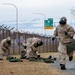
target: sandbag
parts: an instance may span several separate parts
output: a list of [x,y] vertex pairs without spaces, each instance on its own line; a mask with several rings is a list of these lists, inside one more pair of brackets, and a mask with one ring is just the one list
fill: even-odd
[[51,54],[50,56],[49,56],[46,58],[41,57],[37,58],[33,57],[29,59],[29,61],[33,61],[40,62],[50,63],[54,63],[55,60],[56,62],[56,58],[52,58]]
[[24,62],[19,58],[14,57],[10,57],[6,59],[10,62]]

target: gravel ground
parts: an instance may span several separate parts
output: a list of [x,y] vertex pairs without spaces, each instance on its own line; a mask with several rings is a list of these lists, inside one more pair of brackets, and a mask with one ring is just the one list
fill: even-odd
[[[57,59],[56,63],[47,63],[39,62],[29,61],[25,59],[23,59],[23,62],[11,62],[7,61],[4,57],[4,60],[0,60],[0,75],[75,75],[74,70],[75,72],[75,68],[73,67],[72,69],[72,66],[67,68],[69,68],[69,69],[65,71],[61,71],[58,64],[59,62],[58,61],[60,60]],[[52,55],[53,57],[57,57],[58,59],[58,54],[56,53],[41,53],[41,56],[44,57],[49,57],[47,56]],[[13,55],[15,56],[19,58],[19,55]],[[67,65],[68,66],[70,63]],[[75,62],[74,60],[73,62]]]

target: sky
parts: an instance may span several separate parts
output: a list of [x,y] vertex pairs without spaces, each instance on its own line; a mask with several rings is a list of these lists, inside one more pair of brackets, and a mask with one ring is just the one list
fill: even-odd
[[[74,24],[75,26],[75,22],[74,18],[75,20],[74,14],[71,10],[71,9],[75,10],[75,0],[0,0],[0,25],[4,24],[6,26],[10,26],[12,28],[13,26],[15,31],[17,29],[16,20],[16,8],[17,8],[18,12],[18,30],[21,31],[33,33],[44,34],[48,35],[52,35],[53,33],[53,32],[58,24],[59,21],[62,16],[65,16],[67,19],[68,24],[71,24],[71,26],[75,27]],[[44,20],[49,18],[53,18],[54,25],[53,29],[44,29]],[[12,5],[14,5],[17,7],[15,8],[14,6]],[[6,3],[8,4],[3,4]]]

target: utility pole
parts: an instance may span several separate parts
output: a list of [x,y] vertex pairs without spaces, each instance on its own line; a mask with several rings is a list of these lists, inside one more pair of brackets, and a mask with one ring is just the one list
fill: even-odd
[[9,3],[2,3],[5,5],[11,5],[15,7],[16,11],[16,29],[18,32],[18,9],[16,5]]

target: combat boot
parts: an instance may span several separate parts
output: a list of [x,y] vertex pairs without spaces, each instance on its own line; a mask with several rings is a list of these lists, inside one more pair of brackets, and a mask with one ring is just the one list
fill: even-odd
[[72,61],[73,60],[73,56],[70,56],[69,59],[69,61]]
[[0,57],[0,60],[3,60],[3,57]]
[[66,68],[64,64],[60,64],[61,71],[62,70],[66,70]]
[[0,60],[3,60],[1,57]]

